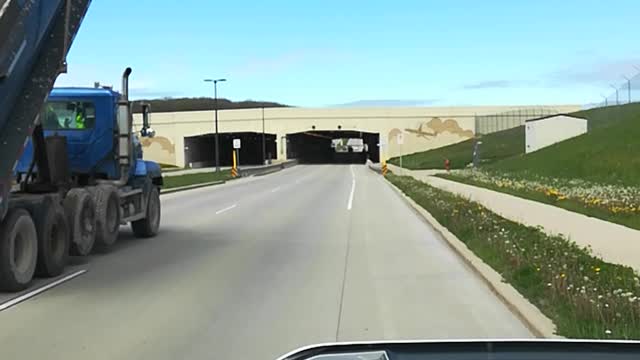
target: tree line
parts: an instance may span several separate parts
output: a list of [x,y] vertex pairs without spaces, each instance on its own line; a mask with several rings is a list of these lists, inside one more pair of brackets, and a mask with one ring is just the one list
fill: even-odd
[[[146,103],[150,104],[151,112],[155,113],[162,112],[198,111],[209,110],[214,110],[214,98],[200,97],[198,98],[173,98],[146,100],[137,100],[132,102],[133,113],[141,113],[141,103]],[[249,100],[235,102],[220,97],[217,101],[217,106],[219,110],[232,109],[240,109],[268,107],[289,107],[275,102],[255,101]]]

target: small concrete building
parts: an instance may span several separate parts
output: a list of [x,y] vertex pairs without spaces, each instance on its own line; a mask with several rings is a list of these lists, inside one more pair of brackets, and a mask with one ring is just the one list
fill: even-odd
[[587,132],[588,123],[587,119],[577,117],[564,114],[557,114],[525,121],[525,152],[530,153],[551,145],[583,134]]

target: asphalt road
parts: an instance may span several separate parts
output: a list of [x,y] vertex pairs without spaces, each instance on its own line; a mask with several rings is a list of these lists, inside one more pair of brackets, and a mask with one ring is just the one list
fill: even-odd
[[532,337],[524,326],[379,176],[361,165],[300,166],[266,176],[243,179],[218,186],[164,195],[161,233],[153,239],[135,239],[126,227],[114,251],[77,262],[70,270],[87,269],[86,273],[19,304],[0,312],[0,358],[10,359],[272,359],[296,347],[321,342],[350,340]]

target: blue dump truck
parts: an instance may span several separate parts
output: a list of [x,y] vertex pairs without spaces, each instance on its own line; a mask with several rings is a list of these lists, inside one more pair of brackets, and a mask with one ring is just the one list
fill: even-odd
[[[89,0],[0,0],[0,291],[19,291],[27,288],[34,276],[51,277],[62,274],[69,255],[86,256],[94,250],[107,251],[117,240],[120,225],[129,223],[137,237],[153,237],[158,231],[160,220],[159,189],[163,185],[159,164],[143,160],[140,143],[132,128],[131,104],[128,98],[128,80],[132,70],[128,67],[123,73],[121,94],[105,88],[68,88],[51,90],[58,74],[66,70],[65,56],[89,6]],[[143,123],[140,136],[154,136],[148,122],[149,108],[143,105]]]

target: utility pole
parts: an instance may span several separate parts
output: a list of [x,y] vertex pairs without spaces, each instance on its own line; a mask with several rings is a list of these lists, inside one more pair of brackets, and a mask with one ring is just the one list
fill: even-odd
[[216,172],[220,172],[219,151],[219,143],[218,120],[218,112],[217,89],[217,82],[226,82],[226,79],[223,78],[219,79],[204,79],[205,82],[213,82],[214,86],[214,110],[215,132],[215,160]]

